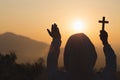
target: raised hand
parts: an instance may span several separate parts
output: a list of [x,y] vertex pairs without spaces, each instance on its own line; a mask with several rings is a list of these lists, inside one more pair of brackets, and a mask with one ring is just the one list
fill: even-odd
[[100,38],[103,44],[104,45],[108,44],[108,33],[106,31],[102,30],[100,32]]
[[61,35],[59,30],[56,24],[54,24],[56,23],[52,24],[51,28],[51,32],[48,28],[47,30],[50,36],[54,39],[61,39]]

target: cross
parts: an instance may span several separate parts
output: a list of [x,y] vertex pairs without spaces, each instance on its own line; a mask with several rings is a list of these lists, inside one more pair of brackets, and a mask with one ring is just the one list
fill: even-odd
[[105,23],[109,23],[109,21],[105,21],[105,17],[103,17],[103,20],[99,20],[99,23],[102,23],[102,29],[104,32]]

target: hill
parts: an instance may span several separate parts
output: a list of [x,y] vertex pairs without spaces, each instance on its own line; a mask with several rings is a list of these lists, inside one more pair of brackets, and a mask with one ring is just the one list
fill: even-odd
[[5,54],[8,53],[10,52],[8,51],[14,51],[16,54],[18,58],[17,61],[18,62],[22,63],[27,62],[32,62],[36,60],[41,57],[45,57],[48,50],[48,44],[47,44],[43,42],[37,41],[24,36],[18,35],[10,32],[6,32],[6,33],[0,35],[0,52]]

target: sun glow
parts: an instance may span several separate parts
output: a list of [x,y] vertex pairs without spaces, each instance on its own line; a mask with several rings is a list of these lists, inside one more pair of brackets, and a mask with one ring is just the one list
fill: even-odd
[[73,31],[76,32],[83,32],[85,27],[85,23],[82,21],[76,20],[78,21],[74,21],[72,27]]

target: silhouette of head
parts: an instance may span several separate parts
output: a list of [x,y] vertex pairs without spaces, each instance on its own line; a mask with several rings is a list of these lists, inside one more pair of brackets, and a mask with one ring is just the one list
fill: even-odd
[[70,37],[67,42],[65,47],[64,56],[64,65],[67,72],[70,72],[76,75],[77,74],[79,73],[79,75],[84,74],[82,75],[87,74],[91,74],[91,73],[93,70],[96,60],[97,56],[94,45],[92,43],[88,37],[84,34],[82,33],[77,33],[79,34],[75,34]]

